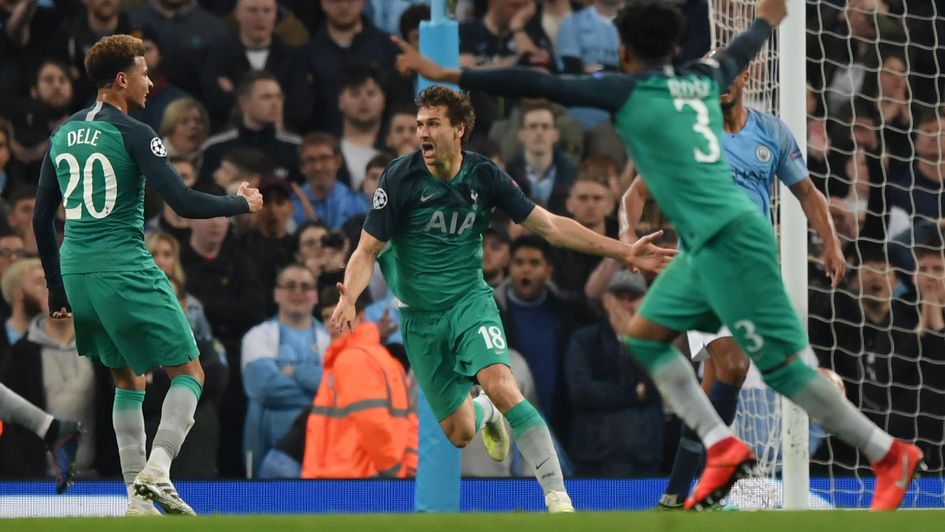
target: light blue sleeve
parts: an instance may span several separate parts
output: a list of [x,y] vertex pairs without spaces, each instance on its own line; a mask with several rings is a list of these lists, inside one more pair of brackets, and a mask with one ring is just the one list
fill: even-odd
[[258,402],[267,408],[302,408],[311,404],[311,395],[306,391],[293,379],[285,375],[279,368],[274,358],[262,358],[249,363],[243,370],[243,383],[246,394],[249,398]]
[[293,211],[293,217],[295,222],[299,225],[303,224],[306,220],[305,214],[301,202],[298,198],[294,197],[292,198],[294,208]]
[[352,191],[351,208],[352,213],[350,217],[352,217],[367,213],[372,208],[371,201],[361,192]]
[[296,365],[293,374],[293,379],[304,389],[314,394],[318,390],[323,374],[323,366],[319,363],[303,363]]
[[579,32],[576,15],[572,14],[563,19],[558,31],[555,49],[559,69],[563,69],[563,57],[573,57],[583,60],[578,38]]
[[365,308],[365,319],[370,322],[377,324],[379,323],[385,310],[388,310],[388,316],[398,328],[389,336],[384,340],[384,344],[399,343],[403,343],[400,327],[400,314],[397,308],[393,306],[388,298],[374,302]]
[[314,354],[315,362],[304,362],[296,365],[293,374],[293,379],[304,389],[308,391],[313,395],[317,392],[322,379],[324,370],[322,362],[324,354],[331,342],[329,333],[323,324],[316,319],[313,319],[315,335]]
[[802,153],[793,135],[785,123],[778,118],[771,116],[773,131],[778,147],[778,166],[776,173],[780,181],[789,187],[808,177],[809,173]]

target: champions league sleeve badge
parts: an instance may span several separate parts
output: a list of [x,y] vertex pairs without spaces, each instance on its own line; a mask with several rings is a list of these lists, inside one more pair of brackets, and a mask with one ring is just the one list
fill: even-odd
[[378,210],[383,209],[387,205],[388,201],[388,196],[386,192],[381,188],[377,188],[372,199],[373,209]]

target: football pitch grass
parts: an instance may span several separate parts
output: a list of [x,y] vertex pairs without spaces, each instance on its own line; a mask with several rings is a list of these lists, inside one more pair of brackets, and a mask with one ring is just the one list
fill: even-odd
[[278,532],[343,530],[388,532],[436,531],[459,532],[474,530],[483,532],[506,531],[536,531],[545,532],[568,531],[713,532],[802,532],[823,530],[833,532],[912,532],[927,532],[943,529],[945,514],[939,511],[916,511],[877,514],[861,511],[759,512],[670,513],[653,511],[643,512],[606,512],[551,515],[542,513],[460,514],[363,514],[208,516],[194,518],[176,517],[28,519],[0,520],[0,530],[5,532],[36,531],[97,532],[148,532],[153,531],[236,532],[249,531]]

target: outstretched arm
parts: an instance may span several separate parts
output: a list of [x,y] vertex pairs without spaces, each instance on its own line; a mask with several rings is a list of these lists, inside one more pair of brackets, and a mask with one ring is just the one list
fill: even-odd
[[179,215],[185,218],[196,219],[238,215],[260,210],[262,206],[262,197],[258,190],[250,187],[247,182],[242,183],[236,196],[219,196],[196,191],[187,187],[179,176],[161,173],[154,176],[149,175],[149,179],[154,183],[155,189],[173,210]]
[[554,246],[567,248],[584,253],[617,259],[629,267],[651,273],[660,273],[678,251],[656,246],[651,242],[660,236],[661,232],[654,233],[640,239],[631,246],[593,232],[572,219],[552,214],[543,208],[536,206],[523,223],[524,227],[548,240]]
[[799,200],[807,218],[818,234],[824,244],[823,259],[826,272],[831,281],[832,287],[836,288],[844,276],[846,268],[846,263],[829,210],[828,202],[822,193],[813,186],[812,180],[808,177],[790,187],[793,194]]
[[[618,211],[618,218],[619,230],[618,237],[621,242],[632,246],[638,239],[635,230],[640,220],[645,202],[649,196],[648,191],[642,179],[638,176],[621,198]],[[590,300],[598,300],[605,291],[608,283],[614,273],[619,270],[620,265],[617,261],[610,259],[604,259],[595,269],[588,278],[584,289],[585,297]]]
[[129,151],[139,168],[152,184],[154,188],[177,214],[186,218],[211,218],[256,212],[262,208],[262,197],[257,189],[249,187],[246,182],[241,185],[237,196],[218,196],[195,191],[187,187],[166,156],[166,152],[155,132],[146,126],[130,130],[125,139]]
[[649,191],[640,175],[631,184],[621,199],[618,211],[619,237],[621,241],[630,244],[634,243],[637,239],[636,232],[636,228],[642,216],[646,200],[650,197]]
[[722,50],[711,58],[701,60],[695,68],[711,68],[721,90],[726,91],[734,80],[748,65],[761,49],[771,34],[772,29],[776,28],[785,17],[787,13],[785,0],[760,0],[757,5],[756,12],[756,18],[748,28],[737,36]]
[[554,76],[526,68],[447,69],[434,63],[400,38],[395,36],[391,38],[403,52],[397,57],[397,67],[400,72],[406,74],[418,73],[431,81],[460,84],[463,88],[516,97],[544,97],[569,106],[585,106],[599,108],[613,113],[617,112],[624,103],[633,86],[633,78],[626,76],[602,75],[576,77],[572,76]]
[[366,231],[362,230],[358,246],[352,255],[345,270],[344,282],[337,284],[341,297],[329,321],[330,326],[337,331],[351,331],[356,314],[355,303],[367,286],[372,274],[377,257],[383,249],[386,243],[376,238]]

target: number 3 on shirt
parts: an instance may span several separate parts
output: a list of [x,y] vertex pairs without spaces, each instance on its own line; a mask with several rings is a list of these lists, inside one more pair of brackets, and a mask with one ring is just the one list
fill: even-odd
[[740,320],[734,323],[735,330],[741,330],[745,340],[752,343],[748,346],[744,346],[746,351],[750,353],[758,352],[764,345],[764,338],[757,333],[755,324],[749,320]]
[[682,111],[685,106],[691,107],[696,113],[696,123],[692,126],[692,130],[703,135],[708,143],[708,153],[704,152],[695,147],[693,151],[696,162],[703,163],[713,163],[718,161],[720,157],[720,145],[718,139],[710,127],[708,110],[705,104],[702,100],[694,99],[674,99],[674,104],[677,111]]
[[485,344],[488,349],[495,349],[500,350],[506,348],[506,343],[501,330],[498,326],[493,325],[489,327],[482,326],[478,329],[478,333],[483,337]]
[[[117,181],[113,167],[107,157],[100,153],[94,152],[88,157],[81,171],[83,176],[83,198],[86,209],[91,216],[96,219],[102,219],[112,212],[117,198]],[[66,220],[79,220],[82,216],[82,204],[78,202],[75,206],[69,207],[70,198],[79,184],[80,176],[80,165],[78,160],[72,153],[62,153],[56,157],[55,162],[58,167],[64,161],[68,167],[69,173],[69,180],[63,198]],[[93,199],[93,173],[96,163],[100,164],[104,175],[105,195],[105,203],[102,210],[96,210]]]

